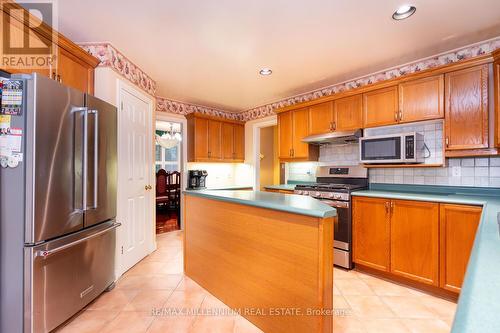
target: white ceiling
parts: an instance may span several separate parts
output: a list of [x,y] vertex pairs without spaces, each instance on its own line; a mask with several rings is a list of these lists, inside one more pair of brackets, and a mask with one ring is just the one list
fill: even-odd
[[[76,42],[110,42],[158,82],[158,96],[235,111],[244,110],[294,95],[479,41],[500,35],[500,0],[417,0],[410,2],[417,7],[416,14],[407,20],[397,22],[391,19],[392,12],[405,0],[253,0],[249,1],[227,0],[208,1],[204,0],[105,0],[59,0],[59,30]],[[273,76],[259,77],[258,70],[262,67],[273,68]]]

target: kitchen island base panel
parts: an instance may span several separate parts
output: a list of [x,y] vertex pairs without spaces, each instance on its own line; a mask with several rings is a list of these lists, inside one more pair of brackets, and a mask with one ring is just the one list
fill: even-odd
[[332,333],[333,326],[333,221],[336,217],[320,218],[214,200],[187,194],[185,198],[184,266],[185,274],[233,309],[264,331],[270,333],[279,332],[313,332]]

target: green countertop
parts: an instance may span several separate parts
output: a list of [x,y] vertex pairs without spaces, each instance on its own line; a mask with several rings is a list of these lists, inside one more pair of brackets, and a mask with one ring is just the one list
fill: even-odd
[[481,221],[478,228],[467,270],[459,299],[456,313],[452,328],[452,333],[491,332],[500,332],[500,275],[500,189],[412,185],[413,186],[399,185],[372,184],[369,190],[357,191],[353,192],[353,196],[360,196],[436,202],[475,205],[483,206]]
[[253,189],[253,186],[251,185],[244,186],[240,185],[235,185],[231,186],[227,186],[213,187],[208,187],[207,190],[236,190],[249,189]]
[[263,187],[266,189],[280,190],[293,191],[296,185],[297,184],[281,184],[279,185],[271,185]]
[[309,216],[323,218],[336,216],[336,209],[329,206],[313,198],[305,196],[284,194],[268,192],[254,191],[220,190],[200,190],[196,191],[183,191],[188,195],[207,198],[222,201],[269,209]]

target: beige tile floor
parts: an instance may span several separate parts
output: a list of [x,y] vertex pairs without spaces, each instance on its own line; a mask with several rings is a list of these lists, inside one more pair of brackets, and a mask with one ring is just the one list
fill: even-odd
[[[229,308],[194,282],[183,275],[182,258],[182,232],[172,232],[157,236],[158,249],[131,269],[118,280],[115,289],[102,295],[57,331],[63,333],[109,333],[114,332],[125,333],[182,333],[186,332],[241,333],[262,332],[242,317],[237,315],[215,316],[185,314],[181,315],[153,314],[152,309],[161,309],[176,308],[225,311],[230,312]],[[334,306],[337,312],[334,321],[334,333],[405,332],[449,332],[455,310],[456,304],[358,272],[334,269]]]

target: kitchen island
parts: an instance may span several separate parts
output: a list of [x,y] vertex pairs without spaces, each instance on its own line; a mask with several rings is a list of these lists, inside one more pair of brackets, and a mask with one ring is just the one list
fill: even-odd
[[185,274],[233,309],[266,332],[333,332],[333,229],[336,210],[310,197],[253,191],[227,191],[184,191],[185,199],[184,266]]

